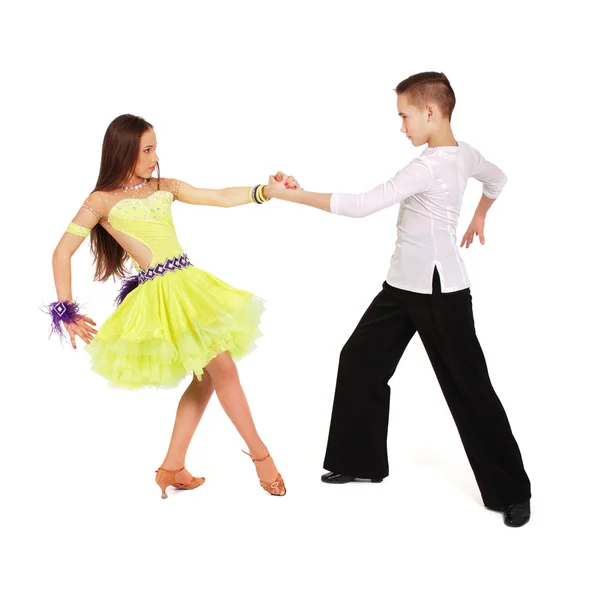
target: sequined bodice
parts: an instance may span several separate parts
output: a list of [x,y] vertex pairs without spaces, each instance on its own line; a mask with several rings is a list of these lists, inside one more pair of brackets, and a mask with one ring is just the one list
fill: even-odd
[[[165,190],[157,190],[145,198],[124,198],[113,205],[108,214],[107,220],[111,227],[143,243],[152,253],[152,265],[184,253],[179,243],[172,220],[171,207],[173,200],[173,194]],[[134,261],[135,266],[139,271],[139,265]]]

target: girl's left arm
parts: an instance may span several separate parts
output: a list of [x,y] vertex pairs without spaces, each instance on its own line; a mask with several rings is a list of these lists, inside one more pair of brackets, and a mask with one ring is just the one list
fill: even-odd
[[[220,189],[211,189],[197,188],[185,182],[181,181],[175,198],[185,203],[199,205],[215,206],[227,208],[252,203],[251,192],[252,188],[248,187],[231,187]],[[271,199],[266,188],[265,195],[266,199]]]
[[[227,208],[239,206],[253,202],[253,191],[256,186],[250,187],[231,187],[220,189],[213,189],[197,188],[185,182],[171,179],[168,184],[171,188],[174,198],[189,204],[215,206]],[[296,189],[300,186],[292,176],[285,176],[281,171],[271,177],[269,183],[261,187],[260,194],[266,202],[275,196],[271,182],[287,186]]]

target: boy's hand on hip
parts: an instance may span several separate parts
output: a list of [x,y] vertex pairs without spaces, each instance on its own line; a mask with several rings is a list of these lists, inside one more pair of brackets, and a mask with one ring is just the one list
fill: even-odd
[[462,248],[466,243],[466,249],[472,244],[474,240],[474,236],[478,236],[482,245],[485,244],[484,232],[484,228],[485,218],[478,216],[474,216],[467,230],[462,239],[460,246]]

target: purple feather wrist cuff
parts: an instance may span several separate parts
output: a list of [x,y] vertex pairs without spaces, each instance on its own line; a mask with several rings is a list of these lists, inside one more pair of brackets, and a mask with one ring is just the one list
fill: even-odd
[[136,274],[128,277],[123,280],[118,294],[114,304],[118,305],[121,304],[127,295],[132,291],[138,287],[139,283],[139,276]]
[[84,315],[79,312],[80,307],[79,304],[73,301],[58,301],[49,304],[46,308],[46,312],[51,315],[52,319],[50,335],[54,334],[58,335],[61,339],[65,338],[61,323],[74,323]]

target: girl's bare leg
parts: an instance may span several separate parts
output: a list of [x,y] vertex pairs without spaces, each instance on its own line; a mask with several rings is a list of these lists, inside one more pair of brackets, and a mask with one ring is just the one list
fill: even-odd
[[[247,445],[249,452],[253,458],[261,459],[268,454],[268,450],[259,436],[255,426],[245,394],[241,386],[236,365],[228,352],[224,352],[213,359],[206,367],[212,378],[217,396],[226,413]],[[255,464],[256,470],[260,479],[269,482],[276,480],[278,472],[271,457],[264,461]]]
[[[170,470],[176,470],[182,468],[185,464],[185,457],[192,438],[200,420],[214,391],[214,385],[210,374],[205,370],[200,381],[194,373],[192,381],[182,396],[178,406],[172,436],[167,454],[161,467]],[[176,475],[176,483],[187,483],[192,479],[192,475],[185,469]]]

